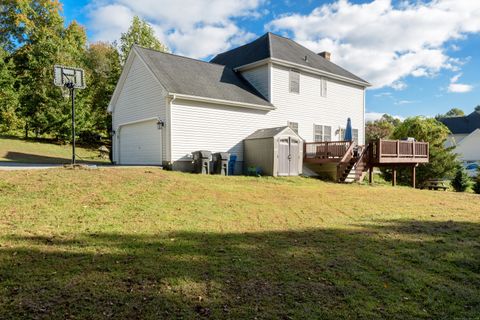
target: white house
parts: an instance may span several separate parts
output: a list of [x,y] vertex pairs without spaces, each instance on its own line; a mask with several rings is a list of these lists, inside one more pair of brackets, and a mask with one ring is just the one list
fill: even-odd
[[466,164],[474,162],[480,162],[480,110],[477,110],[466,116],[441,118],[440,121],[450,129],[451,133],[447,142],[447,147],[455,147],[454,152],[458,154],[460,160]]
[[305,141],[342,141],[347,119],[351,117],[355,141],[364,145],[365,101],[365,90],[369,83],[331,62],[329,53],[317,54],[291,40],[268,32],[253,42],[218,55],[209,62],[202,61],[134,46],[129,55],[108,108],[112,115],[113,145],[113,161],[118,164],[144,164],[169,166],[175,170],[190,170],[192,159],[191,152],[198,150],[209,150],[213,152],[229,152],[237,155],[239,173],[243,162],[243,140],[258,129],[289,126]]

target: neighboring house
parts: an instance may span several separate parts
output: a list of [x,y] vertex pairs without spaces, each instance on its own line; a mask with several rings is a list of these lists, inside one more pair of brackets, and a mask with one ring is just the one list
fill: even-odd
[[331,62],[329,52],[317,54],[291,40],[268,32],[253,42],[223,53],[206,62],[134,46],[130,53],[108,108],[112,114],[113,152],[113,162],[120,164],[143,164],[168,166],[175,170],[191,170],[192,162],[191,152],[198,150],[208,150],[214,152],[229,152],[237,155],[237,173],[241,172],[243,161],[243,140],[259,129],[289,126],[306,142],[343,140],[343,131],[349,117],[352,121],[354,138],[358,144],[364,144],[365,104],[365,90],[369,83]]
[[451,133],[446,144],[447,147],[455,146],[454,152],[459,155],[459,159],[466,164],[480,161],[480,111],[475,111],[466,116],[442,118],[438,120],[450,129]]

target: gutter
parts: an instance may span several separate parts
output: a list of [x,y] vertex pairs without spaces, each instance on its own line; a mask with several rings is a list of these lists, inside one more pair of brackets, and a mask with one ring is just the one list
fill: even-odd
[[267,111],[275,110],[276,109],[273,105],[271,106],[256,104],[241,102],[228,100],[211,98],[196,96],[181,94],[173,93],[169,93],[168,96],[174,99],[178,99],[190,101],[194,101],[210,103],[219,104],[236,107],[241,107],[245,108],[252,109]]
[[372,85],[366,81],[362,81],[353,79],[335,74],[325,71],[314,68],[291,62],[275,58],[267,58],[262,60],[261,60],[234,68],[234,71],[238,72],[239,71],[244,71],[262,65],[266,63],[272,63],[283,66],[288,67],[294,68],[306,71],[315,74],[325,76],[330,78],[339,80],[364,87],[371,87]]

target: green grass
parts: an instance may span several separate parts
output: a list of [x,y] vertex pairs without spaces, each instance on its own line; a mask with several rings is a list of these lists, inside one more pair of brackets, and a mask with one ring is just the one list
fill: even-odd
[[475,195],[416,190],[400,187],[332,184],[305,178],[265,178],[202,176],[137,168],[128,169],[113,168],[93,170],[70,170],[62,169],[28,172],[0,172],[0,314],[2,319],[196,319],[200,318],[225,319],[478,319],[480,315],[480,197]]
[[[27,140],[9,136],[0,136],[0,163],[5,162],[32,163],[43,164],[59,164],[70,163],[72,155],[72,150],[71,145],[61,145],[52,143],[48,141],[36,141],[32,139]],[[77,147],[76,149],[77,159],[81,163],[104,163],[108,162],[108,159],[101,159],[99,156],[100,154],[98,150],[89,148]]]

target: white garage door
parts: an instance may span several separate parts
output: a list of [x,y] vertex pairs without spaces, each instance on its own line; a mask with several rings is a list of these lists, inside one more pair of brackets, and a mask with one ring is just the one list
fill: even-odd
[[121,127],[119,139],[119,164],[140,165],[161,165],[162,161],[162,153],[161,136],[162,130],[158,129],[156,120],[148,121],[125,125]]

